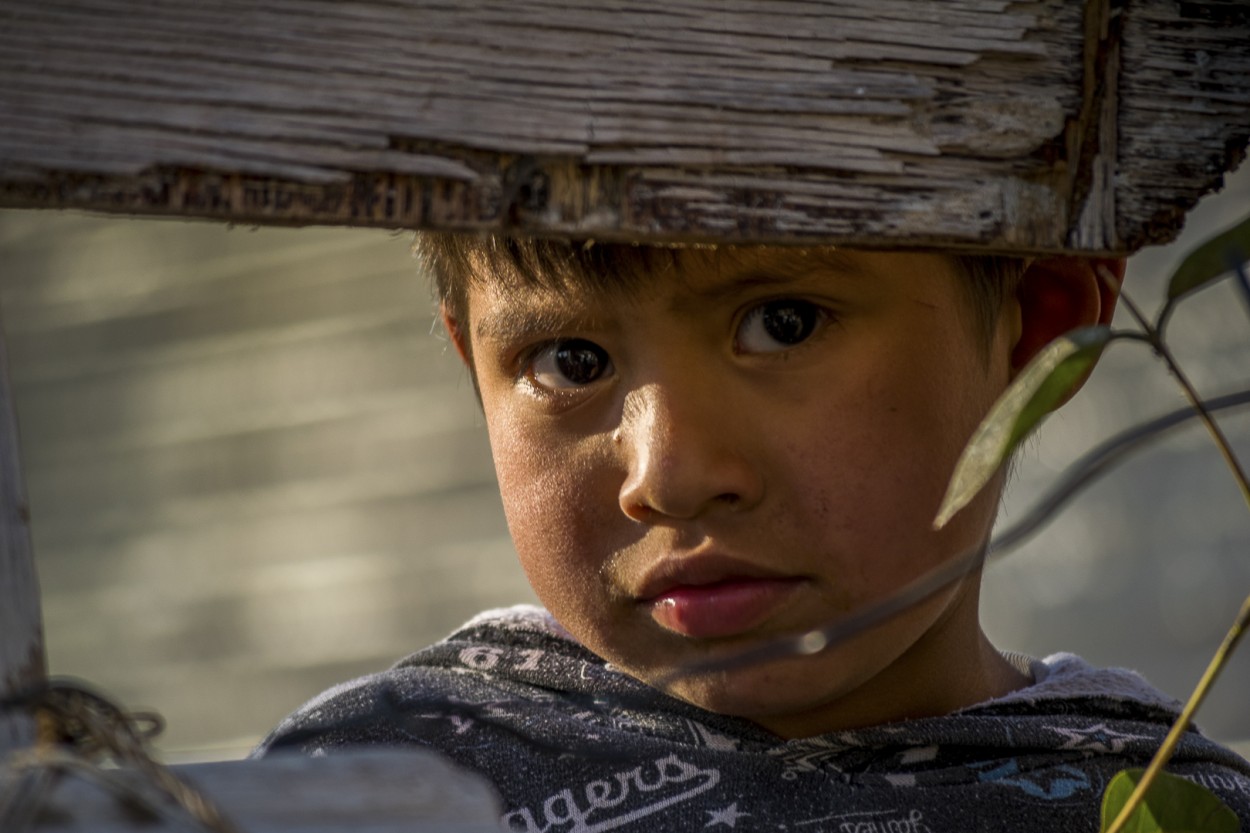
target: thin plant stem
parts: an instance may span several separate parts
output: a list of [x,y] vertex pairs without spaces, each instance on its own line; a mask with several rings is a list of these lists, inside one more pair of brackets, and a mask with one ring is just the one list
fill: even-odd
[[[1120,299],[1141,327],[1155,351],[1163,360],[1183,391],[1190,405],[1196,410],[1236,480],[1245,503],[1250,509],[1250,481],[1222,430],[1204,405],[1190,381],[1177,362],[1173,353],[1127,293],[1121,293]],[[1099,266],[1100,271],[1106,268]]]
[[[1105,833],[1120,833],[1170,759],[1184,733],[1250,622],[1250,595],[1243,603],[1238,615],[1162,744],[1156,752],[1128,800]],[[1198,396],[1196,391],[1157,329],[1152,326],[1129,296],[1122,293],[1120,299],[1142,329],[1155,351],[1164,361],[1184,392],[1190,404],[1198,413],[1238,484],[1246,504],[1250,508],[1250,481],[1222,431]],[[1112,278],[1104,266],[1099,266],[1099,275],[1104,281]]]
[[[1098,479],[1129,456],[1172,430],[1198,418],[1198,412],[1191,407],[1185,406],[1120,433],[1091,450],[1067,467],[1058,481],[1014,524],[995,536],[990,545],[990,560],[996,560],[1030,538],[1043,527],[1073,498],[1086,486]],[[1212,413],[1250,405],[1250,390],[1243,390],[1204,401],[1203,406]]]
[[1247,312],[1250,313],[1250,277],[1247,276],[1247,272],[1244,263],[1236,263],[1233,268],[1236,284],[1240,290],[1241,297],[1245,303]]
[[1143,801],[1146,793],[1170,759],[1181,738],[1188,728],[1195,714],[1250,623],[1250,597],[1246,598],[1236,619],[1209,663],[1202,677],[1174,723],[1123,807],[1105,833],[1120,833],[1128,821],[1130,816]]

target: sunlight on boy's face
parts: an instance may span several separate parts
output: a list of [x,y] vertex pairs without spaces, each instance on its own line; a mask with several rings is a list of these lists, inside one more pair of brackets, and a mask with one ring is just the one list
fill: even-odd
[[[930,525],[959,451],[1008,379],[1009,338],[1002,327],[987,351],[954,265],[939,255],[766,248],[681,251],[674,270],[652,276],[630,295],[557,294],[484,283],[470,291],[467,327],[508,521],[521,561],[540,599],[566,628],[591,649],[634,676],[654,682],[688,661],[726,655],[777,635],[808,630],[888,593],[947,558],[984,542],[992,522],[996,494],[986,494],[939,534]],[[982,698],[961,670],[982,643],[976,612],[975,576],[884,624],[820,655],[682,679],[669,692],[707,709],[747,717],[782,735],[796,736],[957,708]]]

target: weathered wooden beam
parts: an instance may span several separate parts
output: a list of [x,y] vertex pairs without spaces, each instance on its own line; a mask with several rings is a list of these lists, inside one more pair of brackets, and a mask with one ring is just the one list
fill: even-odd
[[[491,788],[480,777],[454,767],[435,753],[417,750],[373,749],[324,757],[281,756],[255,761],[187,765],[172,768],[176,774],[206,796],[239,831],[250,833],[336,833],[349,830],[377,833],[493,833],[499,830],[500,805]],[[145,812],[143,802],[125,802],[75,771],[63,779],[46,798],[31,833],[157,833],[204,829],[176,810],[165,817]],[[130,789],[150,790],[143,776],[135,770],[110,770],[111,778]],[[0,766],[0,798],[21,773]]]
[[[40,599],[30,542],[29,513],[21,472],[15,409],[7,368],[7,355],[3,330],[0,326],[0,701],[35,687],[46,679],[46,664],[42,630]],[[34,738],[34,722],[30,715],[17,711],[0,709],[0,763],[10,751],[30,744]]]
[[999,0],[672,0],[656,3],[483,0],[450,3],[421,0],[226,0],[205,5],[194,0],[4,0],[0,5],[0,205],[59,207],[209,217],[238,222],[476,229],[621,240],[822,242],[872,246],[943,246],[985,250],[1123,252],[1173,236],[1187,209],[1241,159],[1250,136],[1250,6],[1242,0],[1041,0],[1024,4]]

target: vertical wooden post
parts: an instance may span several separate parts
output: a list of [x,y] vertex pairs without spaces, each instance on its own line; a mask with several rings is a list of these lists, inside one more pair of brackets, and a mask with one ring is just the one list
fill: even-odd
[[[0,700],[38,684],[47,677],[38,587],[30,542],[28,506],[21,474],[15,405],[8,374],[4,332],[0,327]],[[34,721],[22,713],[0,711],[0,761],[10,751],[30,744],[34,738]]]

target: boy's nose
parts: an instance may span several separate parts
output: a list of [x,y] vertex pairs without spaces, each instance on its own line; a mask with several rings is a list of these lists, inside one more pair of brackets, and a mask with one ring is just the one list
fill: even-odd
[[697,384],[677,387],[654,384],[633,391],[627,396],[620,426],[613,435],[614,443],[626,459],[627,475],[618,495],[623,513],[639,522],[654,522],[663,518],[689,520],[715,510],[744,511],[757,503],[764,493],[761,472],[750,463],[752,439],[738,435],[739,421],[728,402],[717,398]]

